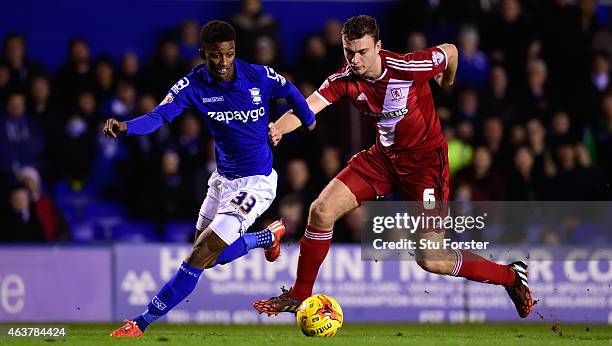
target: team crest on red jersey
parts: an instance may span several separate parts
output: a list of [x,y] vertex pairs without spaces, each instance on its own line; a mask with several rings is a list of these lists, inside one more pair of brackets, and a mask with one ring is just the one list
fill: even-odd
[[402,100],[403,97],[402,93],[401,88],[393,88],[395,89],[391,89],[391,95],[393,99],[393,100],[398,101]]
[[435,66],[436,67],[437,67],[443,62],[445,58],[444,54],[437,51],[433,51],[432,54],[432,60]]

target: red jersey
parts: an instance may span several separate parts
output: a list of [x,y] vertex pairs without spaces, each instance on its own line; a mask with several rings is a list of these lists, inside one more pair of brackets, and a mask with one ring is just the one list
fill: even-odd
[[383,73],[378,79],[370,80],[353,73],[348,65],[326,79],[316,93],[328,106],[345,96],[350,97],[352,103],[361,112],[368,116],[378,131],[377,142],[384,147],[396,152],[432,150],[444,144],[444,139],[436,112],[428,80],[445,70],[448,64],[446,53],[439,46],[416,52],[401,54],[383,50],[379,53],[382,59]]

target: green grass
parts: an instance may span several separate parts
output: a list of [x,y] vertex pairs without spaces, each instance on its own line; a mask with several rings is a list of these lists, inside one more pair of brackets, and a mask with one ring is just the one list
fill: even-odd
[[151,326],[143,337],[136,339],[113,339],[108,335],[117,325],[99,324],[89,325],[69,325],[69,335],[67,339],[51,341],[27,339],[12,339],[0,338],[0,345],[54,344],[59,345],[148,345],[208,346],[241,345],[257,346],[312,345],[316,344],[357,346],[362,345],[372,346],[379,345],[413,345],[426,346],[449,345],[467,345],[474,346],[493,345],[497,346],[508,345],[612,345],[612,326],[602,325],[502,324],[435,324],[431,325],[413,324],[389,324],[345,325],[334,338],[306,338],[292,325],[175,325],[159,324]]

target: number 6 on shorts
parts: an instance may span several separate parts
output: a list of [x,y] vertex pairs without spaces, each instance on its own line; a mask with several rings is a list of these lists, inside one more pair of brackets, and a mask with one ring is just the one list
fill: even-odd
[[435,194],[434,196],[435,191],[434,188],[428,188],[423,190],[423,205],[425,209],[434,209],[435,207]]

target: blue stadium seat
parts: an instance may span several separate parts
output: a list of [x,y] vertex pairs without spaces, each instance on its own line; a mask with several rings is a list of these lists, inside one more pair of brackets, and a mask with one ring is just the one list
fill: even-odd
[[171,242],[180,243],[191,242],[193,238],[195,230],[195,225],[193,221],[171,221],[164,224],[163,239],[164,242]]
[[95,222],[87,221],[82,222],[79,221],[75,222],[71,222],[71,228],[72,238],[75,243],[89,243],[104,239],[104,237],[101,233],[100,228],[96,226]]
[[109,240],[112,238],[113,228],[119,224],[125,222],[127,212],[125,206],[117,202],[93,202],[84,206],[83,211],[83,216],[84,220],[89,220],[93,222],[100,228],[100,232],[105,240]]
[[152,223],[146,222],[127,221],[119,223],[112,228],[112,240],[118,242],[130,242],[134,243],[153,242],[159,241],[159,239],[156,227]]
[[78,220],[82,220],[85,206],[97,200],[98,196],[97,192],[87,185],[80,188],[73,186],[66,180],[61,180],[56,183],[54,190],[53,196],[58,208],[66,215],[68,219]]

